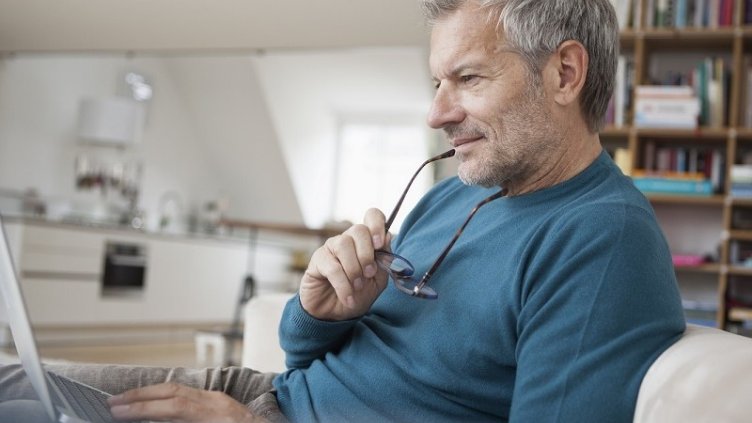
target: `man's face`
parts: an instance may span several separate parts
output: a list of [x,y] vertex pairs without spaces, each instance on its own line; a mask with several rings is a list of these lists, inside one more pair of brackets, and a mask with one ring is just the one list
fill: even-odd
[[459,176],[465,183],[487,186],[505,185],[522,186],[533,177],[545,155],[546,147],[555,131],[550,120],[543,88],[533,85],[528,69],[520,56],[510,50],[487,17],[487,12],[478,8],[474,1],[434,24],[431,40],[430,67],[437,90],[428,118],[429,125],[434,128],[443,128],[460,159]]

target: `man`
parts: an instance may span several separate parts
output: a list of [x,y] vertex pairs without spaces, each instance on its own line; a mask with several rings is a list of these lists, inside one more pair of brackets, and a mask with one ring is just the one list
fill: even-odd
[[[649,204],[602,150],[597,134],[612,91],[618,42],[616,18],[609,0],[423,0],[432,28],[430,66],[437,92],[427,120],[431,127],[444,129],[459,159],[459,177],[439,183],[410,214],[392,243],[381,211],[368,210],[364,222],[329,240],[314,253],[297,295],[287,305],[280,330],[289,370],[273,379],[274,392],[244,406],[270,387],[271,376],[233,369],[192,374],[188,371],[136,370],[101,368],[68,372],[103,387],[111,380],[128,380],[131,387],[166,379],[221,390],[231,396],[170,384],[160,384],[126,392],[112,399],[112,412],[117,418],[186,421],[253,421],[260,412],[265,418],[295,421],[416,421],[631,422],[639,385],[648,367],[684,330],[684,322],[669,252]],[[377,251],[390,250],[411,260],[419,275],[426,272],[454,233],[462,226],[474,205],[502,189],[506,195],[480,208],[430,279],[430,286],[440,294],[435,302],[411,297],[387,284],[387,273],[375,261]]]

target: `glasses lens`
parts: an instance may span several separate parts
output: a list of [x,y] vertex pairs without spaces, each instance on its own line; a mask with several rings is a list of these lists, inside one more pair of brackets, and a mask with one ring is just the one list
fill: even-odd
[[415,269],[407,259],[395,254],[383,251],[377,251],[375,255],[378,266],[387,271],[391,277],[396,287],[401,291],[409,295],[427,299],[435,299],[438,295],[431,287],[424,286],[416,290],[419,280],[413,277]]
[[390,273],[391,276],[400,278],[413,276],[414,268],[408,260],[398,255],[383,251],[376,251],[375,256],[377,264],[383,269]]

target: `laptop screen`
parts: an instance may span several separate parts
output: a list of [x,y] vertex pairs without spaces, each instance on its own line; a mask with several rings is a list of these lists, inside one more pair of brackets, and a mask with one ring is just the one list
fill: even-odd
[[50,395],[44,370],[42,368],[22,294],[11,256],[10,249],[1,215],[0,217],[0,295],[5,303],[8,320],[19,358],[30,381],[51,420],[56,420],[56,413]]

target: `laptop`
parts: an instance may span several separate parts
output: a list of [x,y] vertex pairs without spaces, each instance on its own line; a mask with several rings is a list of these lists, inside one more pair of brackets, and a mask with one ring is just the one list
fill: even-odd
[[17,275],[13,263],[1,215],[0,217],[0,296],[5,302],[8,320],[19,358],[32,386],[51,421],[62,423],[95,423],[115,421],[109,411],[107,400],[111,395],[95,388],[45,370],[41,363]]

